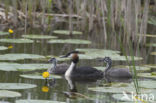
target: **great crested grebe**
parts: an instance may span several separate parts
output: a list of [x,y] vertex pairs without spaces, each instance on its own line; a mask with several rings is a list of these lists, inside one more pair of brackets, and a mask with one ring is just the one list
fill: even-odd
[[78,51],[73,51],[64,56],[62,57],[71,57],[71,64],[68,69],[65,73],[65,77],[69,77],[78,79],[87,80],[96,80],[102,78],[103,78],[103,72],[92,67],[87,66],[79,67],[77,69],[76,64],[77,64],[79,60],[78,53],[77,55]]
[[52,58],[48,61],[52,63],[52,67],[47,70],[50,74],[60,74],[60,75],[64,74],[69,67],[69,65],[65,63],[59,64],[57,64],[57,62],[56,58]]
[[132,78],[132,74],[130,73],[129,69],[119,68],[111,68],[112,64],[112,59],[111,61],[110,57],[106,57],[103,59],[99,61],[104,61],[106,64],[106,68],[104,72],[104,75],[110,77],[123,78]]

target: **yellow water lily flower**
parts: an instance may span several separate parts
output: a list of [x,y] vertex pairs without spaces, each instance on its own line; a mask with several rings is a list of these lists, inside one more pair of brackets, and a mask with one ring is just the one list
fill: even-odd
[[42,75],[44,78],[48,78],[50,76],[49,72],[43,72]]
[[11,45],[7,47],[9,48],[7,49],[12,49],[14,47]]
[[11,29],[10,29],[7,31],[11,34],[13,34],[15,32]]
[[49,87],[47,86],[43,86],[42,88],[42,92],[48,92],[49,91]]

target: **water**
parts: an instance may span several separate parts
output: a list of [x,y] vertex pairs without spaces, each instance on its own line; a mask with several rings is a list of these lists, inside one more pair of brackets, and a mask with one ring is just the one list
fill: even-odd
[[[25,83],[36,84],[37,86],[36,88],[23,90],[15,90],[18,91],[22,94],[22,96],[18,98],[6,99],[2,99],[3,101],[7,101],[14,102],[18,99],[32,99],[47,100],[51,100],[62,101],[70,103],[80,103],[80,99],[82,103],[101,103],[105,102],[111,103],[109,102],[115,103],[115,100],[112,99],[111,94],[107,93],[103,93],[93,92],[88,90],[88,87],[93,87],[101,85],[101,82],[105,84],[105,80],[103,80],[91,83],[81,82],[76,82],[76,86],[78,93],[80,93],[84,95],[89,97],[92,96],[95,98],[101,96],[102,99],[89,100],[80,98],[81,97],[74,97],[77,99],[70,99],[70,98],[66,96],[64,92],[70,92],[70,87],[66,80],[64,78],[62,79],[58,79],[54,82],[56,82],[53,86],[49,87],[49,91],[47,92],[43,92],[42,89],[44,85],[45,87],[45,80],[39,80],[25,79],[18,76],[21,74],[25,74],[28,72],[8,72],[0,71],[1,78],[0,81],[2,83]],[[92,41],[92,45],[85,45],[65,44],[50,44],[46,43],[46,40],[36,40],[36,42],[31,44],[17,44],[5,43],[1,43],[1,45],[7,46],[12,45],[13,47],[12,49],[1,51],[0,50],[1,54],[12,53],[27,53],[31,54],[48,55],[55,55],[57,56],[62,55],[77,48],[102,48],[114,50],[120,50],[118,42],[117,44],[112,41],[111,40],[112,44],[104,44],[101,39],[100,36],[102,36],[102,34],[100,34],[95,38],[96,35],[91,35],[86,36],[85,34],[81,36],[73,36],[72,38],[88,39]],[[154,64],[155,62],[155,57],[147,53],[147,52],[154,51],[154,49],[151,49],[143,47],[139,50],[143,52],[138,51],[140,56],[144,57],[144,60],[140,63],[149,64],[147,63]],[[103,66],[103,63],[99,63],[95,60],[81,60],[78,65],[84,65],[99,66]],[[47,63],[47,61],[31,60],[17,60],[19,61],[14,61],[12,62],[23,63]],[[13,36],[9,36],[8,38],[20,38],[21,35],[25,33],[21,32],[13,34]],[[126,64],[126,62],[117,61],[113,61],[114,66],[115,65]],[[67,36],[58,35],[60,39],[69,38],[71,37]],[[29,32],[32,34],[33,30]],[[70,63],[69,60],[68,63]],[[3,38],[5,37],[0,37]],[[128,54],[128,49],[127,52]]]

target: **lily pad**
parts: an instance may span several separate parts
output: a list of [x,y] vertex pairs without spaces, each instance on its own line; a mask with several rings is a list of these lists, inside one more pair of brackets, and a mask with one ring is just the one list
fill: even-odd
[[155,55],[156,57],[156,52],[152,52],[151,55]]
[[156,81],[152,80],[147,80],[149,81],[145,80],[147,81],[139,81],[140,86],[139,84],[139,86],[143,88],[145,88],[156,89]]
[[126,92],[131,91],[135,92],[135,89],[132,87],[91,87],[93,88],[88,88],[89,90],[97,92],[110,93],[122,93],[124,91],[128,91]]
[[2,46],[0,46],[0,50],[4,50],[8,49],[8,47]]
[[47,69],[51,67],[51,64],[25,64],[11,63],[7,63],[4,62],[0,63],[0,70],[5,71],[27,71],[40,70]]
[[152,73],[140,73],[136,76],[140,77],[152,79],[156,79],[156,75],[152,75]]
[[15,53],[12,53],[8,54],[0,55],[0,60],[16,60],[29,59],[34,59],[45,58],[45,57],[40,55],[34,54],[29,54]]
[[33,43],[33,40],[27,39],[0,39],[0,42],[9,43]]
[[145,65],[143,66],[151,68],[152,71],[156,70],[156,64],[147,64],[149,65]]
[[[121,52],[117,51],[110,50],[100,49],[75,49],[78,51],[86,53],[84,54],[79,54],[80,59],[90,59],[103,58],[108,56],[113,60],[119,60],[126,61],[126,57],[125,56],[121,56],[119,53]],[[141,60],[144,58],[140,57],[134,57],[134,60]],[[131,57],[129,56],[127,56],[129,61],[130,59],[131,61]]]
[[[135,96],[135,94],[130,94],[126,93],[124,94],[113,94],[112,97],[117,100],[122,101],[128,101],[126,102],[118,102],[120,103],[147,103],[145,96],[144,98],[145,95],[150,96],[150,92],[149,94],[145,94],[144,96],[144,94],[140,94],[137,98],[132,96]],[[148,98],[149,98],[149,97],[148,96]],[[145,102],[143,102],[143,101],[144,101]],[[151,102],[150,101],[150,103],[151,103]]]
[[48,100],[50,101],[46,100],[30,100],[26,99],[28,100],[16,100],[16,102],[14,103],[66,103],[64,102],[56,101]]
[[112,83],[108,85],[112,85],[108,87],[109,86],[100,87],[96,87],[88,88],[89,90],[98,92],[109,93],[122,93],[124,91],[134,91],[135,93],[135,90],[133,86],[133,84],[125,83]]
[[[56,30],[52,33],[65,35],[70,35],[70,31],[66,30]],[[75,35],[82,35],[82,32],[76,31],[72,31],[72,34]]]
[[146,46],[150,47],[153,46],[151,47],[156,47],[156,43],[149,43],[151,44],[146,44]]
[[[34,74],[29,74],[21,75],[19,76],[25,78],[30,79],[44,79],[46,78],[43,78],[41,73],[38,73]],[[54,79],[54,78],[57,79],[61,79],[62,77],[61,76],[52,74],[52,76],[51,74],[49,78],[46,79]]]
[[[20,93],[12,91],[4,90],[0,90],[0,98],[9,98],[20,97],[22,95]],[[0,103],[1,103],[1,102],[0,101]]]
[[155,38],[156,36],[156,35],[152,34],[145,34],[147,35],[142,34],[138,34],[138,36],[148,37]]
[[19,89],[17,90],[22,89],[28,89],[38,87],[36,85],[32,84],[18,83],[0,83],[0,89],[9,89],[13,90],[14,89]]
[[[135,66],[135,69],[139,72],[143,72],[152,70],[151,69],[151,68],[144,66]],[[133,69],[133,66],[129,66],[119,65],[112,68],[122,68]]]
[[7,32],[0,31],[0,36],[3,35],[9,35],[9,33]]
[[26,35],[22,35],[22,37],[30,39],[56,39],[58,37],[54,36],[44,35],[34,35],[28,34]]
[[91,44],[91,41],[87,40],[75,39],[64,39],[66,40],[62,39],[54,39],[56,40],[51,40],[47,42],[52,44],[57,43],[62,43],[75,44]]

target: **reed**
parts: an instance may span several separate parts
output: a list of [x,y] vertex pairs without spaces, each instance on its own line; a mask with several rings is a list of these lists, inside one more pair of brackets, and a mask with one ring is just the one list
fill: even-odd
[[[80,30],[86,32],[85,34],[87,34],[95,30],[104,31],[100,33],[102,33],[105,41],[110,37],[108,36],[112,36],[114,31],[117,32],[121,29],[123,29],[123,33],[119,35],[120,39],[122,39],[124,43],[129,43],[130,40],[134,43],[140,44],[144,44],[146,41],[146,37],[142,37],[141,34],[146,34],[147,30],[147,26],[149,14],[149,4],[150,0],[66,0],[62,1],[58,0],[32,0],[19,0],[13,0],[11,3],[11,0],[7,0],[3,1],[1,0],[0,2],[6,4],[6,16],[8,11],[7,6],[11,6],[15,9],[24,12],[26,16],[28,21],[27,25],[40,25],[45,28],[45,29],[49,27],[54,19],[52,18],[59,15],[54,15],[56,14],[60,14],[59,18],[63,18],[67,19],[69,26],[70,33],[74,29],[73,25],[76,23],[76,24],[79,29]],[[96,22],[99,26],[97,27],[93,26]],[[16,18],[18,17],[17,13],[15,13]],[[41,13],[41,15],[37,15],[37,13]],[[75,22],[75,17],[77,21],[77,22]],[[140,36],[136,35],[140,34]],[[64,15],[65,13],[66,17]],[[48,16],[45,15],[50,15]]]

